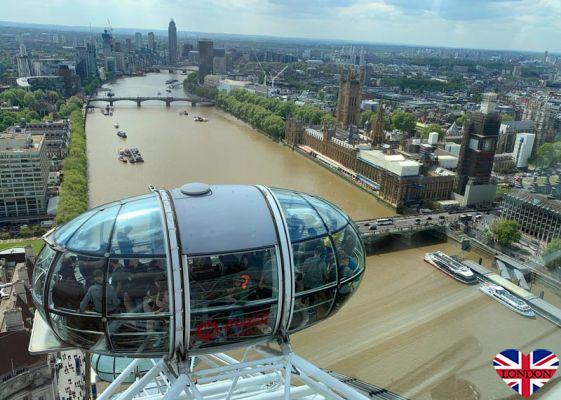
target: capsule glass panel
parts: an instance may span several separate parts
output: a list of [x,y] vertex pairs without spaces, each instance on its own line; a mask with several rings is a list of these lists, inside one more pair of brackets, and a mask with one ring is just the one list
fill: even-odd
[[106,291],[107,312],[109,315],[122,314],[133,316],[140,314],[156,314],[160,316],[167,316],[169,312],[169,297],[166,262],[165,258],[141,259],[135,258],[127,259],[113,258],[109,260],[108,271],[108,277]]
[[290,240],[294,242],[304,239],[316,237],[327,233],[325,225],[318,213],[310,204],[306,199],[296,192],[292,192],[280,189],[274,189],[274,192],[283,210],[284,214],[289,230]]
[[32,294],[33,298],[38,305],[43,305],[43,293],[45,282],[50,265],[55,257],[56,253],[49,245],[45,245],[36,260],[33,272],[32,279]]
[[296,293],[317,289],[330,284],[336,284],[337,280],[336,267],[333,248],[330,240],[328,236],[311,239],[293,244],[293,253],[295,272]]
[[188,261],[191,303],[191,340],[190,347],[194,349],[227,344],[270,336],[274,329],[277,317],[278,290],[279,292],[277,253],[274,248],[260,250],[207,256],[192,257]]
[[165,255],[165,243],[161,218],[161,211],[158,201],[154,195],[152,197],[126,203],[122,207],[116,220],[111,247],[111,254],[125,256],[158,255]]
[[[329,202],[318,197],[296,192],[277,189],[272,189],[282,208],[288,228],[293,251],[295,296],[293,313],[289,330],[296,331],[303,329],[327,317],[337,311],[356,289],[360,282],[365,265],[365,258],[363,245],[356,229],[346,214]],[[308,227],[307,222],[311,222],[312,226]],[[305,214],[308,218],[299,218]],[[320,220],[322,228],[318,227]]]
[[110,207],[102,209],[84,223],[68,241],[66,246],[69,250],[84,252],[97,255],[104,255],[108,249],[111,232],[118,212],[120,207],[118,204]]

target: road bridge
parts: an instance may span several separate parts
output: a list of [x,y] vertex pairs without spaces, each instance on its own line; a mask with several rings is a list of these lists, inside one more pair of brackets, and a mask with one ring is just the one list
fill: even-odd
[[[446,238],[446,227],[459,221],[462,215],[470,215],[472,218],[479,213],[475,212],[455,213],[441,212],[439,213],[425,214],[409,216],[399,216],[388,218],[383,218],[354,221],[358,227],[367,249],[372,248],[379,240],[392,236],[402,236],[409,240],[414,235],[421,232],[428,232],[434,236]],[[386,220],[391,219],[391,222]]]
[[158,96],[140,97],[142,96],[132,97],[118,97],[114,96],[110,97],[93,97],[88,100],[87,107],[94,107],[89,103],[94,102],[104,102],[109,103],[110,106],[113,106],[115,102],[124,101],[130,101],[135,102],[139,108],[143,102],[148,101],[160,101],[165,103],[166,107],[170,107],[171,103],[180,101],[183,102],[189,102],[192,106],[201,105],[215,105],[214,101],[197,96],[193,95],[190,95],[186,97],[181,97],[165,96],[167,97]]

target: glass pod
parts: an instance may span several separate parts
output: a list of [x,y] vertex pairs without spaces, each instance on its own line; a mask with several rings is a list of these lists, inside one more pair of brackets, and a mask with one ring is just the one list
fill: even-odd
[[363,243],[353,223],[341,210],[321,198],[293,191],[256,186],[189,184],[170,191],[156,190],[149,194],[123,200],[92,209],[45,236],[46,245],[37,258],[32,281],[33,298],[42,319],[61,343],[96,353],[139,357],[172,356],[175,351],[193,354],[219,351],[272,340],[280,333],[285,334],[303,329],[334,314],[359,286],[365,264]]

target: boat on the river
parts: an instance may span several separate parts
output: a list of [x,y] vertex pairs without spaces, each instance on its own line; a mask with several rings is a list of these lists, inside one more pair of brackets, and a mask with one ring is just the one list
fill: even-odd
[[179,110],[179,115],[183,115],[188,116],[189,114],[187,110],[181,110],[180,112]]
[[511,310],[517,313],[526,317],[533,318],[535,317],[535,313],[531,307],[523,300],[514,295],[499,285],[487,282],[481,284],[479,289],[484,293],[505,306]]
[[122,138],[126,139],[127,137],[127,135],[125,131],[121,130],[117,132],[117,137],[118,135],[121,139]]
[[471,269],[461,262],[440,251],[435,252],[429,252],[425,254],[424,259],[427,262],[460,282],[467,284],[473,284],[477,282],[477,278]]
[[176,79],[169,79],[168,81],[167,79],[165,83],[168,85],[171,84],[178,82],[178,80]]
[[119,128],[119,124],[117,123],[113,125],[115,126],[114,127],[117,129]]
[[199,122],[206,122],[209,120],[200,116],[194,116],[193,119],[194,121]]
[[123,155],[119,155],[118,158],[118,160],[124,163],[127,163],[128,162],[127,158]]

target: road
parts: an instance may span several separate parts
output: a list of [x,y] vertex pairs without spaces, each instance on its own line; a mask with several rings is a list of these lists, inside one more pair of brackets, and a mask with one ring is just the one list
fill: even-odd
[[419,230],[432,227],[452,224],[459,221],[460,217],[465,214],[473,217],[481,213],[477,212],[462,212],[458,213],[440,212],[441,213],[425,214],[410,216],[400,216],[392,218],[393,223],[386,225],[381,225],[377,222],[378,219],[355,221],[362,235],[392,233],[407,230]]

